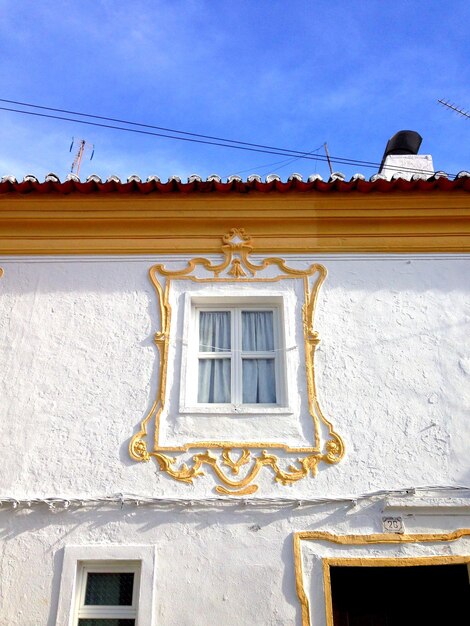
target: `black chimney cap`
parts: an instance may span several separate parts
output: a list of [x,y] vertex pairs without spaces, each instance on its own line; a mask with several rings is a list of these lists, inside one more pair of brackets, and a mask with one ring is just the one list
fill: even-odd
[[385,150],[380,168],[382,169],[387,156],[392,155],[408,155],[406,154],[414,155],[418,154],[419,149],[422,142],[422,138],[418,132],[409,130],[402,130],[393,135],[388,141]]

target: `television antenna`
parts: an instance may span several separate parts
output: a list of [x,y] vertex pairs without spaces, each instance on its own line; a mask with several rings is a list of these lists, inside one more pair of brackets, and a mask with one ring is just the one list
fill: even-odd
[[465,118],[470,119],[470,113],[462,108],[446,100],[442,99],[438,99],[438,103],[439,103],[444,106],[455,112],[459,115]]
[[330,175],[332,175],[333,174],[333,170],[331,161],[329,153],[328,148],[327,142],[324,142],[324,148],[328,164],[330,171]]
[[89,160],[92,161],[94,154],[94,145],[90,143],[83,139],[75,139],[73,136],[69,152],[72,152],[74,145],[78,145],[76,154],[70,170],[71,173],[75,173],[78,177],[79,175],[81,165],[85,152],[91,150],[91,155]]

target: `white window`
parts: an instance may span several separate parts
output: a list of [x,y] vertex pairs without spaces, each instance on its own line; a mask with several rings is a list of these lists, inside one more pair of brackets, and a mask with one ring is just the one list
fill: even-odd
[[284,339],[281,303],[263,298],[237,299],[230,298],[218,300],[212,299],[196,300],[191,302],[191,323],[188,335],[188,352],[186,373],[187,402],[190,406],[217,410],[229,407],[248,409],[285,406],[285,376]]
[[78,626],[137,626],[137,607],[140,583],[140,563],[135,561],[116,561],[107,563],[100,561],[87,561],[78,564],[77,581],[76,619],[74,623]]
[[[156,546],[140,545],[82,545],[80,546],[65,546],[56,624],[63,626],[156,626],[155,596]],[[96,588],[101,581],[102,591]],[[131,604],[126,604],[132,593]],[[89,574],[99,574],[102,576],[94,576]]]

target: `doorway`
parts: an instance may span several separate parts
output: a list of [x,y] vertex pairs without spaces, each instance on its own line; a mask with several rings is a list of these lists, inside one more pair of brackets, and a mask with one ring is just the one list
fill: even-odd
[[442,626],[449,623],[455,626],[470,624],[470,598],[469,571],[466,564],[450,564],[445,565],[375,566],[330,566],[331,592],[334,626]]

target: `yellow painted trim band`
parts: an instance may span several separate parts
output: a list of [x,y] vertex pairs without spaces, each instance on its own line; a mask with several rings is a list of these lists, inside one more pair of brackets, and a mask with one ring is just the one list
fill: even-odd
[[258,253],[455,253],[470,252],[470,193],[454,191],[436,193],[306,194],[301,193],[229,195],[222,194],[138,196],[81,195],[3,196],[0,200],[0,254],[160,254],[183,253],[188,255],[215,253],[219,251],[220,232],[227,232],[236,222],[256,238]]

